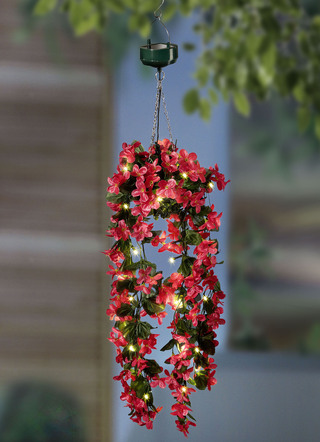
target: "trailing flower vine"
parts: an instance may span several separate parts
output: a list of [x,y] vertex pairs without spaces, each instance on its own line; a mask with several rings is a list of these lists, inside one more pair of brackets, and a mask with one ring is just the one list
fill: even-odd
[[[123,143],[116,172],[108,181],[107,205],[114,211],[107,235],[115,239],[113,246],[104,252],[112,262],[107,273],[112,276],[111,302],[106,314],[116,320],[109,339],[116,347],[116,361],[121,367],[120,375],[113,377],[122,383],[121,400],[126,402],[130,410],[129,416],[133,421],[150,429],[157,414],[162,409],[155,407],[153,399],[153,389],[158,386],[162,388],[168,387],[175,401],[171,408],[178,429],[187,436],[190,426],[196,426],[191,411],[190,394],[195,391],[194,387],[203,390],[215,384],[215,364],[212,356],[218,343],[216,339],[216,329],[226,322],[222,319],[224,294],[214,270],[217,263],[218,241],[210,236],[219,229],[221,217],[214,209],[214,205],[206,206],[206,196],[212,192],[214,187],[223,190],[228,182],[216,165],[207,169],[200,166],[195,153],[189,153],[183,149],[179,150],[169,140],[165,139],[155,144],[146,152],[138,141],[130,145]],[[165,361],[171,369],[165,369],[149,356],[156,347],[158,334],[154,332],[155,326],[143,319],[149,316],[160,325],[167,314],[166,306],[170,306],[173,311],[173,317],[169,327],[172,337],[160,351],[170,351],[170,355]],[[169,262],[179,262],[178,270],[166,278],[146,256],[145,244],[149,244],[161,252],[170,251]],[[164,218],[167,223],[167,230],[154,230],[152,219]]]

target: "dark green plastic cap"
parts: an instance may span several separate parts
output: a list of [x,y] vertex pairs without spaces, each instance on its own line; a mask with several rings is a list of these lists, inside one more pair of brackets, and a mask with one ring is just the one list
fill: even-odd
[[178,47],[176,44],[168,43],[161,43],[151,44],[149,39],[148,44],[140,47],[140,58],[143,64],[146,65],[158,68],[161,68],[169,65],[175,63],[178,57]]

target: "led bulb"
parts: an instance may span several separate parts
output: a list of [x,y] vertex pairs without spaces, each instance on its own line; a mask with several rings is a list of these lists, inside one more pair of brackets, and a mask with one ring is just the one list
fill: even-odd
[[125,204],[124,202],[123,207],[125,210],[129,209],[129,206],[126,202]]
[[136,248],[133,248],[132,251],[133,255],[137,255],[136,256],[140,253],[139,252]]
[[197,353],[201,352],[200,351],[199,347],[195,347],[195,352]]
[[157,197],[157,201],[159,202],[163,201],[163,198],[161,197]]
[[183,386],[181,389],[181,391],[185,393],[187,391],[187,387]]
[[133,351],[134,353],[135,349],[133,345],[131,345],[130,344],[129,349],[132,353]]
[[182,173],[181,177],[182,175],[182,178],[187,179],[188,177],[189,176],[185,173]]
[[128,167],[126,166],[124,166],[123,169],[124,171],[128,171]]
[[203,297],[203,301],[208,301],[208,297],[206,295],[204,296]]
[[214,187],[214,183],[213,182],[209,182],[208,184],[208,188],[209,186],[212,190]]
[[131,296],[128,298],[131,303],[134,299],[134,298],[135,297]]
[[145,395],[143,396],[145,400],[148,400],[149,398],[149,394],[145,393],[147,394],[143,394]]
[[169,261],[172,265],[175,261],[175,258],[174,257],[170,257],[169,260]]

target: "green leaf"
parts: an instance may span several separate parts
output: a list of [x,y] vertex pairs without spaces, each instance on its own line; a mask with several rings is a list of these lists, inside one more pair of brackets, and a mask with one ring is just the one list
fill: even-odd
[[293,94],[295,98],[299,103],[303,103],[305,101],[306,95],[305,89],[305,85],[304,81],[299,81],[295,87],[294,86]]
[[195,73],[194,76],[197,81],[199,85],[199,87],[203,87],[208,83],[209,77],[209,70],[206,65],[203,65],[199,67]]
[[122,317],[128,316],[132,316],[133,312],[132,306],[129,304],[123,303],[116,311],[117,316]]
[[195,386],[200,390],[205,390],[207,387],[207,379],[205,375],[196,375],[194,379],[195,381]]
[[239,113],[240,113],[245,116],[249,116],[250,112],[250,105],[249,101],[244,93],[237,91],[238,92],[234,92],[233,97],[235,106]]
[[38,0],[34,7],[34,14],[38,15],[42,15],[46,14],[51,11],[55,8],[57,4],[57,0]]
[[134,271],[141,268],[141,263],[139,260],[138,262],[132,263],[128,265],[125,265],[123,269],[126,270]]
[[183,274],[185,277],[190,275],[192,271],[192,267],[195,260],[195,258],[184,255],[183,254],[181,264],[178,270],[178,272]]
[[144,376],[140,375],[140,376],[136,378],[137,379],[131,382],[131,387],[136,393],[139,398],[142,398],[144,394],[148,392],[150,390],[150,386],[148,381],[147,380]]
[[106,199],[107,201],[112,203],[119,204],[125,200],[125,195],[123,195],[120,191],[118,195],[113,193],[108,192],[106,195]]
[[302,132],[306,130],[310,124],[311,120],[311,113],[309,108],[305,107],[299,107],[298,111],[297,112],[298,121],[299,129]]
[[201,98],[200,101],[199,106],[199,110],[201,118],[206,121],[209,121],[211,116],[211,109],[210,102],[205,98]]
[[315,133],[318,139],[320,140],[320,115],[317,115],[315,121]]
[[99,14],[96,9],[93,3],[89,0],[82,0],[79,2],[72,2],[69,9],[69,13],[70,21],[72,25],[77,36],[82,35],[92,30],[98,30],[100,25]]
[[188,419],[189,418],[195,421],[197,420],[189,413],[187,415]]
[[120,293],[127,289],[129,290],[134,288],[134,284],[132,280],[130,279],[125,279],[123,280],[118,280],[117,283],[117,291]]
[[144,370],[144,372],[148,375],[153,376],[162,372],[162,369],[158,363],[154,360],[144,359],[147,361],[148,365]]
[[203,307],[208,315],[214,312],[215,308],[215,306],[211,298],[208,298],[207,300],[203,302]]
[[199,346],[201,350],[208,354],[213,355],[215,354],[215,350],[214,337],[213,332],[211,332],[206,335],[202,336],[199,336],[198,339]]
[[192,43],[187,42],[182,45],[182,46],[185,51],[191,51],[195,50],[195,45]]
[[136,341],[136,329],[137,323],[135,322],[120,322],[119,329],[123,334],[127,341]]
[[184,109],[187,114],[190,114],[196,111],[199,107],[200,100],[199,95],[199,93],[197,89],[190,89],[185,95],[183,99],[183,103]]
[[186,233],[185,237],[187,244],[192,245],[198,245],[202,242],[202,238],[200,234],[191,230],[187,230]]
[[139,14],[133,14],[129,19],[129,29],[134,31],[138,31],[139,32],[141,36],[145,38],[149,36],[151,28],[151,24],[150,20],[148,16],[144,14],[143,15]]
[[142,302],[142,305],[144,309],[148,314],[148,315],[152,315],[158,313],[159,313],[164,310],[164,306],[151,301],[150,299],[146,298],[144,298]]
[[136,329],[137,335],[140,339],[144,339],[144,340],[149,338],[152,327],[148,322],[138,322],[137,325]]
[[160,350],[161,351],[165,351],[169,350],[173,348],[176,342],[176,340],[174,339],[172,339],[168,341],[168,343],[163,346]]
[[192,385],[195,386],[196,384],[194,379],[193,378],[189,378],[187,382]]
[[213,88],[210,88],[208,91],[208,93],[212,103],[215,104],[217,104],[219,100],[218,94],[216,92]]

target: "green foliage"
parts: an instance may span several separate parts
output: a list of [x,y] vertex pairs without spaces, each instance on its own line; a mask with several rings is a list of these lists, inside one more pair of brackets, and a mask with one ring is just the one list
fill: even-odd
[[244,93],[238,91],[233,94],[233,97],[235,106],[239,113],[240,113],[245,116],[248,116],[250,113],[250,105],[249,101],[247,97]]
[[34,9],[34,13],[37,15],[43,15],[48,13],[54,9],[57,5],[57,0],[39,0],[36,4],[36,5]]
[[[320,112],[320,92],[318,85],[320,70],[320,48],[318,43],[320,38],[320,20],[319,9],[307,1],[301,3],[295,0],[259,0],[220,2],[213,0],[168,0],[162,7],[163,17],[166,21],[178,13],[189,14],[196,9],[202,18],[194,28],[203,40],[204,49],[198,60],[195,76],[197,87],[188,92],[184,99],[184,107],[187,113],[199,112],[201,117],[207,121],[210,117],[210,107],[216,103],[216,97],[211,85],[226,99],[232,97],[236,108],[240,113],[246,116],[250,114],[250,95],[264,100],[274,91],[282,97],[293,97],[305,111],[300,111],[299,124],[300,129],[304,130],[306,126],[306,109],[317,118],[313,118],[316,135],[320,138],[319,118]],[[154,0],[64,0],[60,9],[67,14],[76,34],[81,35],[90,31],[102,31],[107,28],[116,15],[126,18],[126,28],[145,38],[150,33],[151,15],[160,3]],[[57,8],[58,2],[54,0],[38,0],[34,10],[38,14],[45,14]],[[210,101],[200,97],[199,92],[202,88]],[[184,48],[191,50],[194,46],[187,43]]]
[[193,113],[198,109],[200,101],[198,89],[190,89],[185,95],[183,100],[183,104],[185,112],[189,114]]
[[191,230],[187,230],[185,236],[185,237],[187,244],[192,245],[198,245],[202,242],[202,238],[200,234],[197,232]]
[[27,441],[40,442],[50,442],[54,441],[73,442],[82,442],[87,441],[84,421],[81,407],[74,398],[64,391],[60,390],[57,386],[44,383],[29,381],[20,381],[14,383],[8,387],[2,400],[0,422],[0,440],[3,442],[23,442]]

